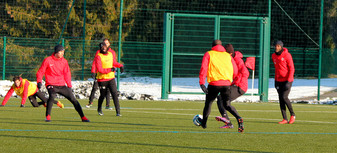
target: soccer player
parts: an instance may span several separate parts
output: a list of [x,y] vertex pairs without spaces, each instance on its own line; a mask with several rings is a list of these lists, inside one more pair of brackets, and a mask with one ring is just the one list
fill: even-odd
[[[288,123],[291,124],[295,122],[295,114],[293,110],[292,105],[288,97],[289,94],[291,89],[292,84],[294,80],[294,74],[295,70],[293,60],[291,54],[289,53],[287,48],[283,47],[284,43],[279,40],[274,43],[275,49],[275,53],[272,54],[272,60],[274,64],[275,68],[275,87],[278,93],[279,97],[279,101],[281,112],[283,118],[284,119],[278,123],[280,124],[284,124]],[[286,113],[286,108],[287,106],[291,116],[289,123],[288,121]]]
[[234,79],[233,77],[233,81],[231,86],[230,87],[230,95],[228,103],[227,102],[225,106],[223,106],[223,101],[220,95],[217,98],[217,103],[219,111],[222,116],[223,117],[217,116],[216,119],[218,121],[222,121],[226,124],[225,125],[219,128],[233,128],[233,125],[230,120],[227,114],[226,110],[227,110],[237,119],[241,118],[236,110],[234,106],[231,105],[231,102],[246,92],[248,88],[248,82],[249,72],[244,63],[242,59],[243,57],[242,53],[238,51],[234,51],[232,44],[226,44],[225,46],[226,52],[228,52],[233,58],[236,64],[238,69],[238,73]]
[[57,45],[54,49],[54,53],[50,56],[46,58],[45,58],[38,71],[36,75],[37,81],[37,87],[40,89],[42,85],[42,80],[43,76],[45,76],[46,86],[47,89],[49,94],[49,98],[47,103],[46,114],[46,122],[50,122],[51,121],[51,117],[52,103],[53,102],[55,98],[57,93],[63,96],[69,100],[73,105],[80,116],[82,120],[82,122],[90,122],[84,115],[80,104],[76,99],[72,92],[71,87],[72,87],[71,80],[71,74],[68,62],[63,56],[65,50],[62,45]]
[[108,47],[105,43],[101,43],[100,46],[100,51],[95,57],[94,62],[96,66],[97,74],[96,78],[100,89],[100,96],[98,100],[98,108],[97,110],[99,115],[103,115],[101,106],[102,106],[103,101],[106,96],[108,91],[107,89],[109,89],[113,99],[116,112],[116,116],[121,116],[120,111],[119,99],[118,98],[116,82],[115,80],[114,67],[120,68],[120,72],[123,73],[124,69],[123,65],[117,62],[115,56],[112,52],[108,51]]
[[[86,105],[87,108],[90,108],[92,106],[94,97],[95,97],[95,93],[98,88],[98,85],[96,77],[96,73],[97,73],[95,61],[93,61],[92,68],[91,67],[92,78],[94,78],[94,81],[91,93],[89,99],[89,104]],[[107,91],[106,98],[106,109],[110,109],[110,95],[109,91]],[[115,53],[110,47],[110,43],[108,39],[104,39],[103,42],[107,45],[108,49],[108,51],[112,53],[114,56],[115,54]],[[100,52],[100,48],[98,51],[97,49],[95,56]],[[101,47],[100,45],[99,47]],[[114,60],[115,62],[115,59]]]
[[[211,106],[213,102],[220,92],[220,95],[223,100],[225,105],[229,103],[230,91],[230,86],[234,77],[237,75],[237,67],[234,60],[231,55],[227,53],[220,40],[214,40],[212,44],[212,49],[204,54],[201,67],[199,74],[199,83],[202,90],[206,95],[205,105],[203,111],[203,118],[201,124],[202,128],[206,128],[207,120],[211,110]],[[243,119],[238,117],[239,128],[239,132],[243,132]],[[207,81],[209,84],[206,89],[205,83],[206,75],[207,77]]]
[[[47,106],[46,105],[48,99],[44,96],[44,94],[43,93],[39,91],[36,84],[32,83],[26,79],[22,79],[20,76],[16,76],[12,78],[14,82],[10,89],[7,93],[3,101],[1,106],[5,106],[7,102],[13,93],[14,92],[19,96],[22,98],[20,107],[24,107],[27,98],[27,96],[30,101],[33,107],[38,107],[41,105]],[[64,108],[64,105],[59,101],[53,101],[54,105],[55,104],[61,108]],[[36,101],[36,97],[40,98],[42,101],[43,102],[38,102]]]

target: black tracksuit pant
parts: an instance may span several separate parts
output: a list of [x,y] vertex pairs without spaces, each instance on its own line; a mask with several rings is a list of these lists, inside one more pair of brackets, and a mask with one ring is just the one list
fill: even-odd
[[[45,103],[47,104],[48,99],[46,98],[42,92],[38,91],[35,93],[35,94],[28,97],[33,107],[39,107],[39,106],[44,104]],[[41,102],[37,102],[36,96],[37,97],[43,101]],[[59,103],[58,102],[54,100],[53,103],[55,104]]]
[[279,97],[279,101],[281,112],[283,119],[288,120],[287,117],[286,112],[286,108],[287,106],[291,116],[295,116],[295,114],[293,110],[292,105],[288,97],[289,94],[292,86],[292,82],[287,82],[289,81],[283,82],[279,82],[275,81],[275,87],[278,93]]
[[223,104],[224,106],[230,103],[230,86],[216,86],[208,85],[208,94],[206,94],[205,106],[204,107],[203,112],[203,116],[202,125],[205,129],[208,118],[208,117],[211,111],[211,106],[213,102],[220,92],[220,95],[223,100]]
[[[92,103],[95,96],[95,93],[98,88],[98,84],[97,80],[95,80],[93,85],[91,93],[89,99],[89,103]],[[109,91],[107,91],[106,98],[106,106],[110,106],[110,95]]]
[[49,85],[48,87],[47,85],[48,94],[49,92],[49,97],[47,105],[46,116],[50,115],[51,113],[52,105],[55,100],[56,94],[59,94],[63,96],[69,100],[74,106],[75,110],[77,111],[80,116],[81,117],[85,116],[84,115],[81,107],[79,102],[76,99],[73,93],[72,92],[71,88],[69,88],[65,86],[55,86]]
[[239,114],[238,113],[235,108],[231,104],[231,102],[245,93],[246,92],[239,87],[234,85],[233,85],[231,86],[230,87],[230,95],[228,103],[226,103],[222,100],[221,96],[217,96],[217,103],[219,111],[222,117],[224,117],[230,120],[226,111],[227,110],[236,118],[240,118]]
[[116,112],[116,114],[120,114],[120,108],[118,96],[117,87],[115,79],[113,79],[111,80],[102,82],[98,82],[98,83],[100,90],[100,96],[98,100],[98,111],[101,111],[102,108],[101,107],[104,99],[108,93],[109,89],[112,96]]

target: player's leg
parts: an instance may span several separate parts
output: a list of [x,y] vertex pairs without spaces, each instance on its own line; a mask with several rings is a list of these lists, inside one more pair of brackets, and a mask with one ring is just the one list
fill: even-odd
[[208,127],[206,126],[208,117],[211,111],[211,106],[213,102],[217,96],[219,92],[219,87],[217,86],[208,85],[208,94],[206,94],[205,107],[204,105],[203,114],[203,119],[201,125],[204,128]]
[[[239,115],[239,114],[234,106],[231,105],[231,99],[230,101],[231,91],[231,87],[227,86],[225,87],[221,90],[220,95],[223,100],[223,104],[225,109],[231,113],[236,119],[241,118]],[[235,90],[237,89],[232,88]]]
[[288,123],[288,121],[286,113],[286,105],[284,97],[284,82],[279,82],[275,81],[275,87],[278,93],[279,101],[279,102],[281,113],[283,120],[278,123],[280,124],[284,124]]
[[72,92],[71,88],[69,88],[65,86],[59,86],[55,88],[57,89],[59,94],[63,96],[70,101],[73,105],[76,111],[77,111],[81,118],[83,122],[89,122],[89,120],[85,117],[80,104],[77,100]]
[[109,81],[109,83],[108,87],[112,96],[116,112],[116,116],[121,116],[120,111],[120,106],[118,97],[117,88],[116,82],[115,79],[113,79]]
[[230,94],[230,101],[233,101],[244,94],[246,92],[239,87],[234,85],[233,84],[230,88],[231,93]]
[[89,97],[89,103],[85,106],[88,108],[90,108],[92,106],[94,97],[95,97],[96,90],[98,89],[98,84],[96,79],[93,84],[93,85],[90,96]]
[[221,97],[221,96],[218,95],[217,98],[217,103],[218,109],[221,115],[221,118],[220,116],[216,116],[215,118],[217,121],[221,121],[225,123],[226,125],[231,122],[230,121],[230,120],[227,114],[227,112],[224,107],[223,105],[223,101]]
[[288,109],[290,113],[291,117],[289,121],[289,125],[290,124],[294,123],[295,119],[295,113],[294,113],[292,105],[288,97],[291,90],[292,82],[285,82],[284,87],[284,91],[282,97],[284,100],[284,102]]
[[106,109],[110,109],[110,98],[111,100],[110,96],[111,94],[109,88],[107,89],[106,100]]
[[98,82],[99,87],[100,91],[100,95],[98,101],[98,106],[97,111],[99,115],[103,115],[102,110],[102,105],[103,101],[106,96],[107,92],[107,89],[108,81],[104,81],[106,82]]
[[47,88],[49,96],[47,103],[46,112],[46,122],[50,122],[51,116],[50,117],[52,108],[53,104],[53,101],[55,101],[55,99],[57,91],[56,92],[54,86],[49,85],[48,87],[47,85]]
[[32,95],[28,97],[29,100],[33,107],[39,107],[39,104],[36,99],[35,95]]
[[[41,100],[43,101],[38,103],[40,104],[38,105],[46,105],[48,101],[49,100],[45,97],[44,93],[43,93],[39,91],[37,91],[34,95],[36,96]],[[64,105],[59,101],[54,100],[53,103],[58,105],[60,108],[64,108]]]
[[232,89],[231,88],[230,86],[225,86],[221,89],[220,94],[221,98],[222,96],[224,106],[226,110],[230,112],[237,120],[238,124],[238,130],[239,132],[243,132],[244,131],[243,120],[242,118],[237,111],[235,107],[231,105],[231,99],[230,101],[231,94],[231,90],[233,90],[238,90],[234,88]]

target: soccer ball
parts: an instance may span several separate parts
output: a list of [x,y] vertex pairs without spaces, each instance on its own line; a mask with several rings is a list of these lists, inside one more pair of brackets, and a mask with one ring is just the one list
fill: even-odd
[[203,118],[203,116],[199,114],[195,115],[193,118],[193,122],[196,126],[200,126],[201,124],[201,122]]

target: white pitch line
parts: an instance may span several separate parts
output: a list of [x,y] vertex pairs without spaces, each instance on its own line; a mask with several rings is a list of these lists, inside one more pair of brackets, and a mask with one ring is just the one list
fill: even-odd
[[[139,113],[139,112],[143,113],[154,114],[162,114],[173,115],[177,115],[192,116],[196,114],[188,114],[178,113],[174,113],[158,112],[152,112],[140,111],[124,110],[122,111],[125,112],[135,112]],[[337,124],[337,122],[333,122],[319,121],[310,121],[300,120],[296,120],[296,122],[303,122],[316,123],[333,124]],[[248,118],[244,117],[245,120],[267,120],[274,121],[278,121],[281,119],[275,119],[259,118]],[[210,115],[209,117],[216,117],[211,115]],[[229,118],[233,118],[235,117],[231,117]]]
[[[123,110],[123,112],[131,112],[155,114],[160,114],[175,115],[194,116],[195,114],[176,113],[161,112],[157,112],[139,111],[135,111],[138,110],[177,110],[197,110],[202,111],[202,109],[172,109],[154,108],[126,108],[121,110]],[[303,122],[312,123],[331,124],[337,124],[337,122],[318,121],[310,121],[300,120],[296,120],[296,122]],[[244,119],[253,120],[261,120],[278,121],[281,119],[277,119],[259,118],[250,118],[244,117]],[[239,110],[242,111],[248,111],[263,112],[279,112],[279,110]],[[295,111],[298,112],[306,112],[323,113],[337,113],[337,112],[331,111]],[[97,111],[97,109],[91,108],[83,108],[83,110],[93,110]],[[74,109],[74,107],[64,107],[64,109]],[[210,115],[209,117],[216,117],[211,115]],[[233,118],[234,120],[234,116],[229,118]],[[114,109],[111,110],[114,111]],[[109,111],[108,109],[107,111]]]

